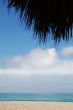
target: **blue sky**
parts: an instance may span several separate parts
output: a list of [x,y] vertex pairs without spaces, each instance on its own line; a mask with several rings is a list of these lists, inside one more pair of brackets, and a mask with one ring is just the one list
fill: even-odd
[[[12,10],[8,11],[7,7],[2,2],[2,5],[0,7],[0,57],[12,56],[20,54],[23,54],[29,52],[31,49],[36,48],[48,48],[55,47],[54,43],[50,40],[46,45],[44,44],[40,44],[38,43],[38,39],[34,39],[33,32],[32,30],[28,30],[25,26],[26,25],[20,22],[18,14],[14,14],[16,13]],[[70,40],[72,41],[65,43],[67,42],[62,42],[57,46],[56,47],[56,48],[59,52],[61,48],[73,45],[73,40]]]
[[47,46],[43,45],[39,45],[38,41],[34,39],[33,34],[33,32],[27,29],[26,30],[25,24],[23,24],[20,22],[18,14],[15,14],[14,11],[10,10],[12,11],[8,12],[7,7],[2,5],[2,7],[0,7],[1,8],[0,11],[1,9],[0,18],[0,29],[1,27],[0,36],[0,40],[1,38],[0,43],[0,54],[1,52],[0,56],[10,56],[19,54],[23,54],[34,48],[42,47],[45,48],[48,46],[46,45]]
[[73,92],[73,50],[73,40],[72,40],[68,42],[63,42],[63,41],[58,45],[55,46],[53,42],[51,40],[46,43],[46,45],[44,44],[40,44],[38,43],[38,39],[34,39],[33,32],[34,31],[26,29],[25,24],[24,24],[20,22],[18,14],[15,14],[14,10],[8,11],[6,5],[3,5],[3,2],[0,6],[0,92],[50,92]]

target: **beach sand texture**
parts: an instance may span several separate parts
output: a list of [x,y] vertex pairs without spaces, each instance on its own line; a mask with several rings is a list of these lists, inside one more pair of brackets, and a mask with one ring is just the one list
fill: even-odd
[[27,102],[23,101],[25,102],[0,102],[0,110],[73,110],[73,103],[59,102]]

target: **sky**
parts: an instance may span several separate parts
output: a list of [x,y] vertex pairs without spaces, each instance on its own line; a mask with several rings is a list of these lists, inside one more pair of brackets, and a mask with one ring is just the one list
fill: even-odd
[[1,3],[0,6],[0,92],[15,92],[22,93],[20,92],[27,93],[69,93],[73,93],[73,38],[71,41],[67,42],[63,41],[59,44],[58,45],[54,45],[54,42],[50,40],[45,44],[39,44],[37,37],[36,40],[33,35],[33,30],[27,29],[24,23],[21,23],[19,19],[19,15],[14,12],[14,10],[8,10],[6,6],[6,4]]

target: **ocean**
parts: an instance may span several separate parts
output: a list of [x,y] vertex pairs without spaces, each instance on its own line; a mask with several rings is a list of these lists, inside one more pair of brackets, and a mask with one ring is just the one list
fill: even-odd
[[73,94],[34,94],[36,93],[32,94],[29,94],[25,93],[27,94],[23,93],[0,93],[0,101],[41,101],[54,102],[73,102]]

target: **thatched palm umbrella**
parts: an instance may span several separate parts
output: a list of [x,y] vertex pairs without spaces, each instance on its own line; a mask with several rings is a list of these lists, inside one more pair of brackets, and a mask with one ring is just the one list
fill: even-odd
[[39,39],[43,41],[45,41],[48,37],[48,33],[52,32],[53,36],[52,39],[57,42],[63,40],[61,39],[66,40],[70,40],[68,39],[72,37],[72,32],[73,16],[73,5],[72,0],[8,0],[8,7],[14,7],[16,11],[20,13],[20,16],[21,20],[22,20],[26,23],[27,27],[31,27],[32,26],[34,31],[37,36],[38,34]]

